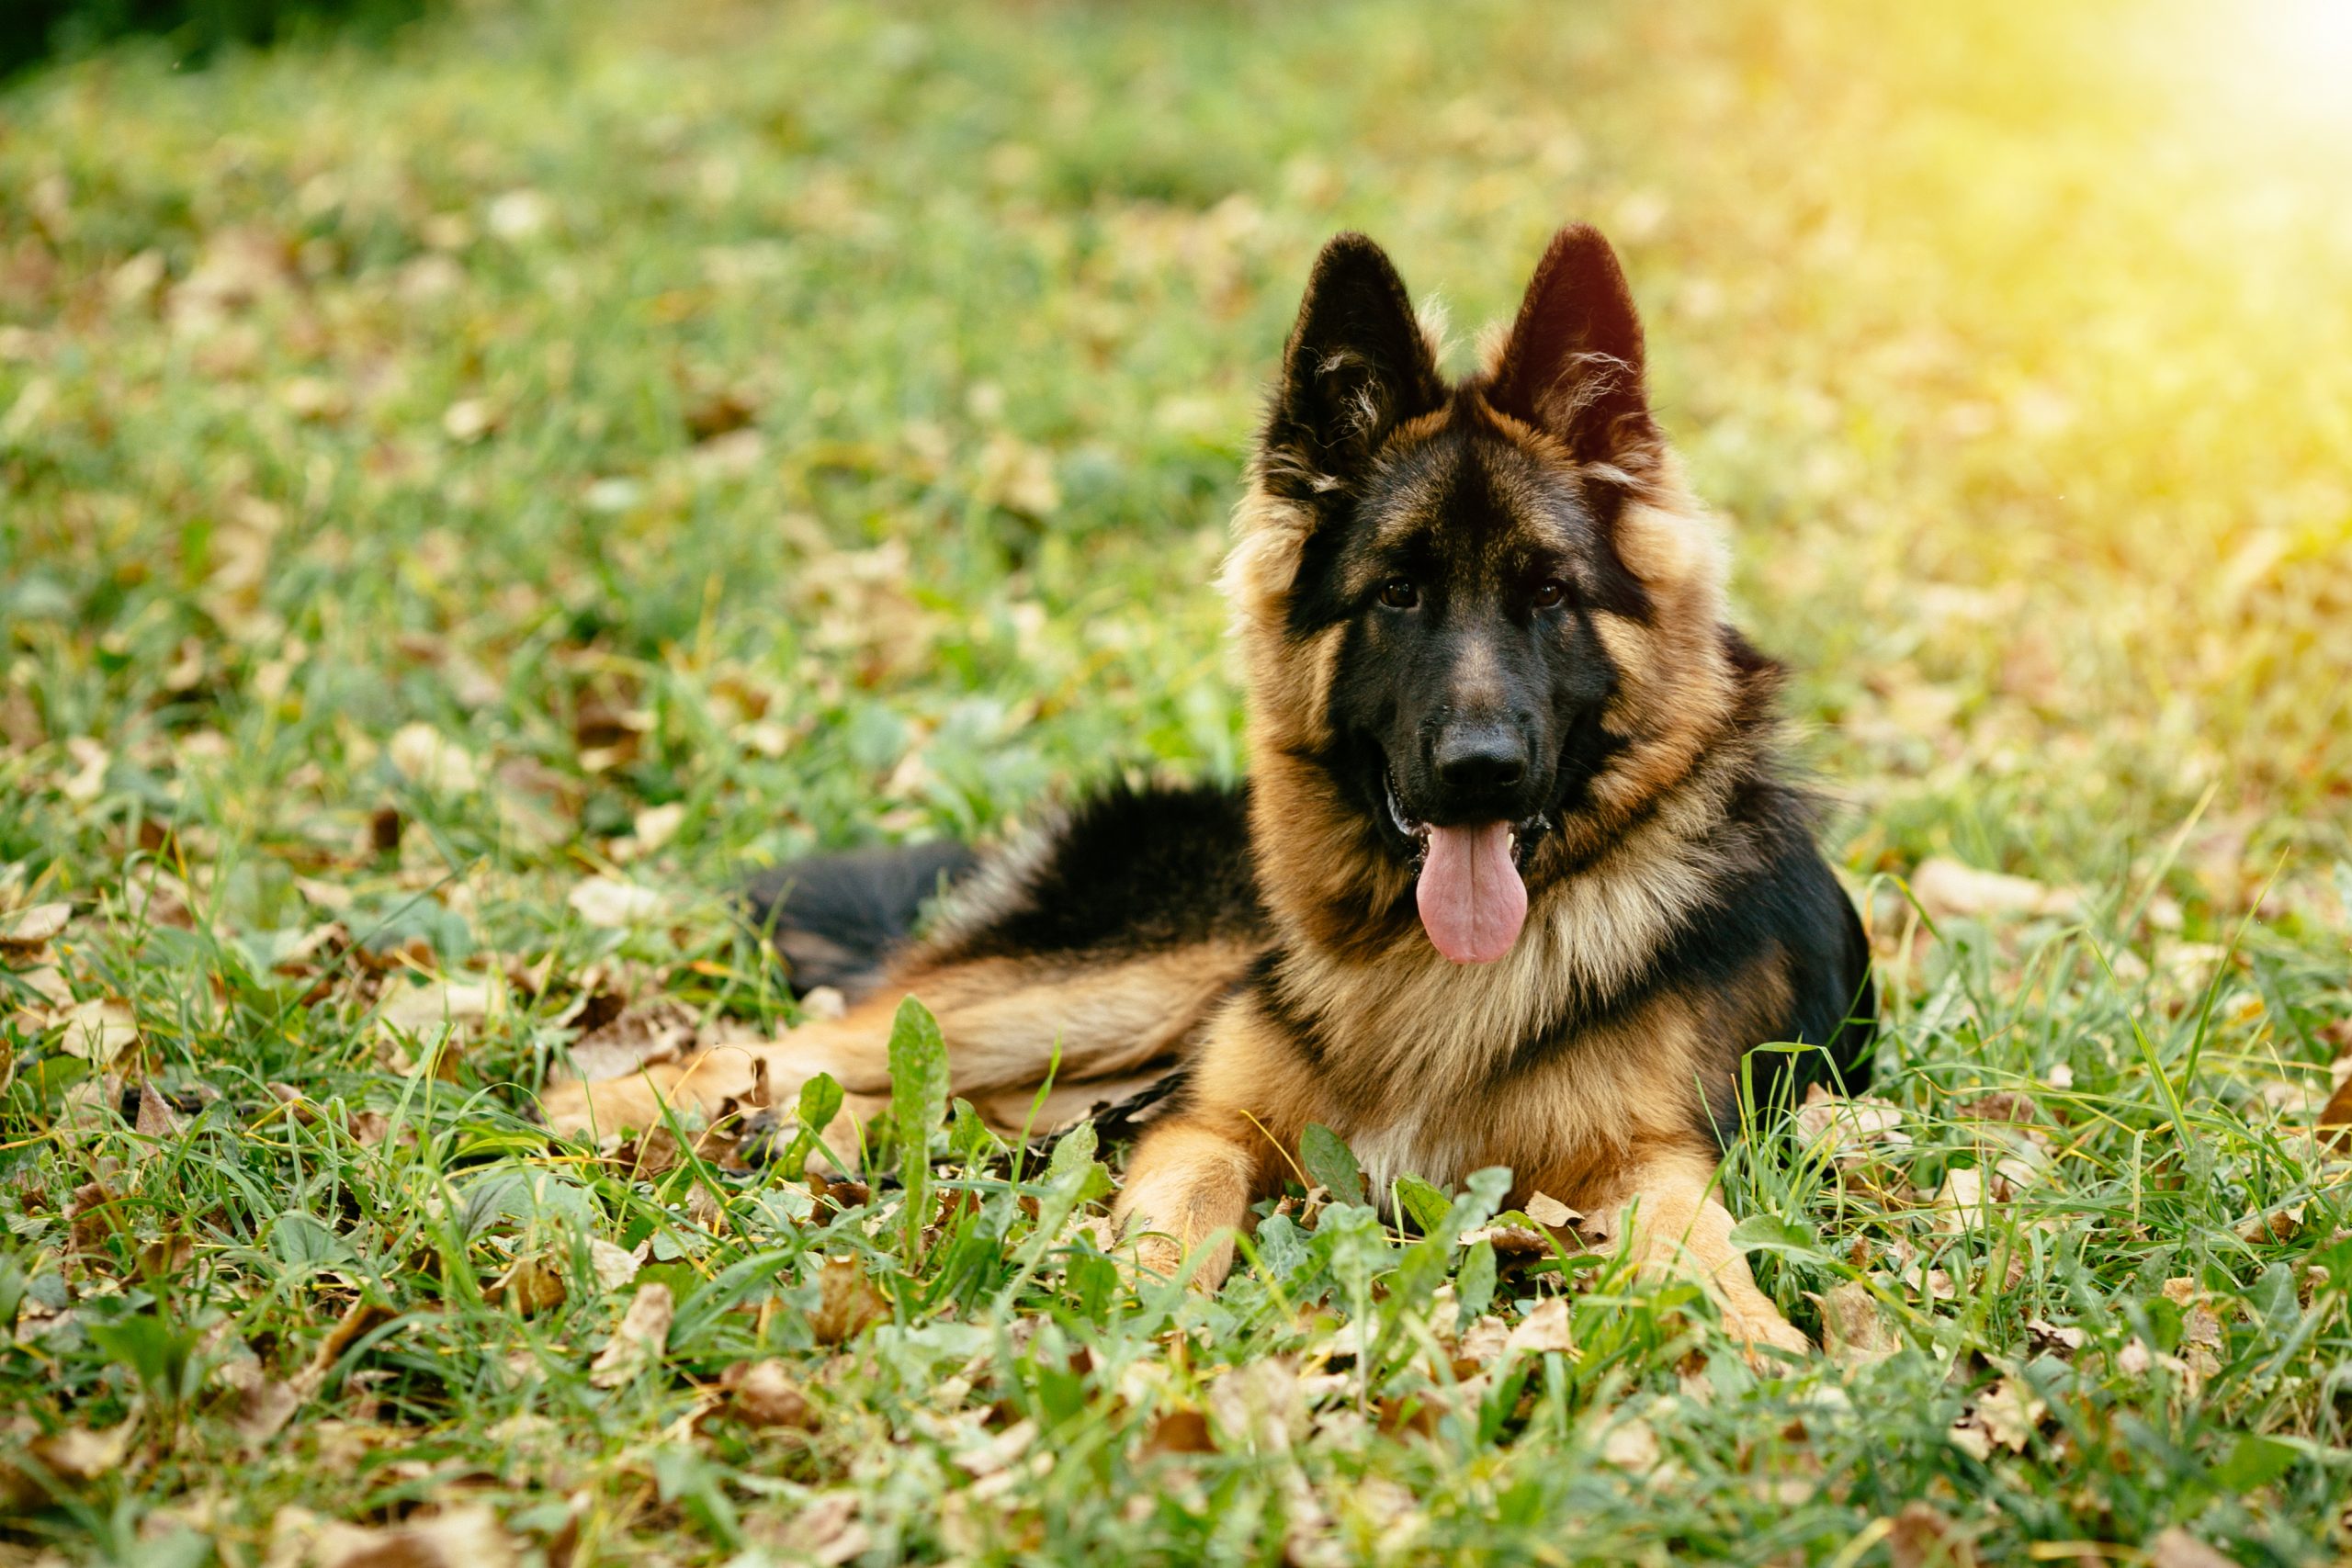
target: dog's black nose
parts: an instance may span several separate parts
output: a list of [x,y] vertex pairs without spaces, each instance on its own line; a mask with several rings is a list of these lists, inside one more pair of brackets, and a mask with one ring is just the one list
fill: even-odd
[[1430,760],[1439,784],[1450,795],[1485,795],[1514,788],[1524,778],[1527,768],[1526,748],[1522,737],[1506,724],[1451,724],[1437,736]]

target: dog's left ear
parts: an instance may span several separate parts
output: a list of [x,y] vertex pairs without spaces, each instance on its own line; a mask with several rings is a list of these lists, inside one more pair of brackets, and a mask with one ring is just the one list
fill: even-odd
[[1538,265],[1489,380],[1486,397],[1493,408],[1560,438],[1578,462],[1622,462],[1655,455],[1660,442],[1644,392],[1644,333],[1628,285],[1611,247],[1594,227],[1580,222],[1559,230]]

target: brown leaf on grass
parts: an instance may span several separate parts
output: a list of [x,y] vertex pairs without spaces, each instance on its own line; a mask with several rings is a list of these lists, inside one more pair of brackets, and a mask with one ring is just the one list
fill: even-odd
[[2347,1077],[2334,1091],[2319,1114],[2316,1126],[2320,1137],[2328,1146],[2338,1149],[2352,1149],[2352,1077]]
[[1951,1519],[1925,1501],[1911,1501],[1889,1522],[1888,1549],[1894,1568],[1974,1568],[1976,1558],[1970,1542]]
[[543,1254],[534,1252],[516,1257],[503,1272],[484,1290],[484,1298],[492,1304],[505,1307],[523,1316],[561,1305],[569,1294],[563,1273]]
[[1484,1368],[1500,1359],[1510,1345],[1511,1329],[1501,1317],[1488,1313],[1475,1320],[1464,1333],[1457,1348],[1456,1364],[1467,1363],[1474,1368]]
[[281,1508],[274,1520],[266,1562],[274,1568],[505,1568],[516,1561],[516,1546],[490,1508],[480,1504],[446,1507],[430,1517],[413,1517],[394,1526],[372,1527],[323,1519],[299,1506]]
[[1927,913],[1935,919],[2007,915],[2066,919],[2080,913],[2083,897],[2073,889],[2052,887],[2029,878],[1979,870],[1947,857],[1933,857],[1920,864],[1910,878],[1911,892]]
[[567,903],[589,925],[608,929],[621,929],[650,922],[662,915],[669,902],[659,891],[614,878],[596,876],[582,880],[567,897]]
[[2034,1319],[2026,1324],[2030,1346],[2038,1354],[2051,1355],[2067,1360],[2086,1344],[2087,1336],[2083,1329],[2070,1325],[2053,1325],[2041,1319]]
[[738,389],[722,388],[695,400],[685,410],[684,419],[689,433],[695,443],[705,443],[749,426],[756,417],[759,406],[752,397]]
[[1287,1358],[1269,1356],[1251,1360],[1217,1376],[1208,1388],[1207,1406],[1216,1430],[1226,1439],[1222,1446],[1269,1453],[1285,1452],[1307,1431],[1308,1411],[1297,1370]]
[[598,1082],[618,1077],[646,1066],[677,1059],[695,1043],[694,1013],[679,1003],[664,1000],[644,1008],[629,1009],[584,1033],[568,1051],[581,1082]]
[[819,1271],[820,1303],[808,1320],[813,1337],[820,1345],[836,1346],[848,1342],[865,1327],[889,1314],[887,1302],[870,1285],[862,1264],[854,1257],[826,1258]]
[[1505,1224],[1475,1227],[1463,1233],[1460,1240],[1466,1246],[1484,1241],[1490,1244],[1500,1258],[1520,1258],[1550,1257],[1552,1249],[1551,1240],[1541,1232],[1528,1227]]
[[75,1188],[64,1210],[69,1223],[69,1233],[76,1250],[86,1252],[98,1250],[118,1228],[114,1211],[115,1196],[101,1177]]
[[1506,1354],[1574,1351],[1574,1346],[1568,1304],[1565,1297],[1547,1297],[1511,1329],[1505,1346]]
[[378,807],[370,814],[368,831],[368,848],[374,855],[387,855],[396,853],[400,848],[404,828],[404,820],[401,813],[396,807],[386,805]]
[[389,741],[384,753],[395,770],[410,782],[428,791],[466,795],[480,786],[481,772],[470,751],[427,723],[419,721],[403,726]]
[[592,1237],[588,1244],[592,1269],[601,1289],[610,1292],[625,1287],[635,1280],[640,1266],[638,1258],[631,1252],[599,1237]]
[[2039,1119],[2037,1106],[2030,1097],[2012,1091],[1995,1091],[1976,1096],[1955,1106],[1952,1112],[1960,1119],[2014,1124],[2030,1124]]
[[2147,1561],[2152,1568],[2239,1568],[2235,1561],[2199,1540],[2176,1525],[2162,1531],[2147,1543]]
[[1572,1227],[1583,1218],[1581,1213],[1546,1193],[1537,1190],[1529,1197],[1523,1210],[1527,1216],[1542,1225],[1555,1230]]
[[1849,1280],[1814,1298],[1821,1312],[1824,1348],[1833,1359],[1849,1364],[1863,1364],[1882,1360],[1900,1348],[1900,1343],[1887,1323],[1877,1298],[1866,1283]]
[[1156,1419],[1144,1443],[1142,1452],[1145,1457],[1165,1454],[1194,1454],[1214,1452],[1215,1448],[1206,1416],[1198,1409],[1183,1408],[1167,1412]]
[[772,1359],[752,1362],[738,1362],[725,1371],[719,1383],[728,1397],[729,1409],[740,1418],[752,1426],[777,1427],[813,1431],[820,1426],[814,1407],[781,1361]]
[[1992,1441],[2015,1452],[2022,1452],[2040,1423],[2049,1414],[2046,1404],[2016,1378],[2003,1377],[1975,1402],[1974,1418]]
[[311,1367],[322,1376],[337,1363],[352,1345],[375,1328],[391,1320],[396,1314],[391,1308],[380,1303],[363,1298],[353,1303],[322,1342],[313,1357]]
[[130,1008],[113,999],[96,999],[78,1004],[66,1013],[66,1027],[59,1047],[68,1054],[89,1061],[104,1068],[139,1043],[139,1031]]
[[1663,1453],[1654,1427],[1639,1416],[1615,1420],[1601,1436],[1600,1455],[1601,1461],[1632,1476],[1644,1476],[1659,1468]]
[[811,1501],[791,1524],[791,1536],[796,1551],[828,1568],[844,1563],[865,1553],[873,1544],[872,1534],[858,1517],[859,1496],[845,1491],[822,1494]]
[[1840,1168],[1867,1164],[1880,1148],[1908,1145],[1911,1136],[1903,1130],[1903,1112],[1890,1101],[1873,1096],[1838,1097],[1816,1083],[1810,1087],[1793,1119],[1796,1134],[1806,1146],[1829,1156]]
[[181,1130],[177,1115],[164,1096],[156,1090],[152,1083],[142,1082],[139,1091],[134,1129],[140,1135],[161,1139],[176,1137]]
[[74,1487],[89,1483],[119,1469],[128,1454],[133,1421],[126,1421],[117,1427],[101,1430],[76,1427],[35,1438],[24,1445],[23,1459],[0,1458],[0,1513],[12,1514],[41,1507],[51,1502],[52,1486]]
[[2270,1212],[2253,1215],[2240,1224],[2237,1234],[2240,1239],[2254,1245],[2293,1241],[2304,1229],[2304,1206],[2297,1203]]
[[384,1024],[412,1035],[436,1024],[476,1022],[496,1011],[502,998],[493,985],[486,982],[459,982],[442,978],[421,986],[407,986],[395,981],[387,986],[387,995],[379,1017]]
[[0,914],[0,954],[19,959],[31,955],[64,931],[72,915],[71,906],[59,901],[32,907],[11,914]]
[[[12,987],[21,992],[28,991],[51,1010],[71,1009],[74,1003],[72,990],[62,970],[54,963],[42,963],[27,969],[13,971],[9,976]],[[45,1027],[49,1020],[42,1018],[35,1027]],[[26,1013],[37,1010],[28,1008]]]
[[668,1286],[658,1282],[639,1286],[607,1345],[591,1363],[591,1382],[598,1388],[614,1389],[638,1376],[662,1355],[674,1314],[674,1301]]
[[250,1357],[223,1364],[214,1374],[215,1381],[238,1395],[233,1408],[229,1414],[230,1427],[250,1451],[273,1439],[323,1382],[324,1370],[315,1364],[286,1381],[268,1376],[258,1360]]

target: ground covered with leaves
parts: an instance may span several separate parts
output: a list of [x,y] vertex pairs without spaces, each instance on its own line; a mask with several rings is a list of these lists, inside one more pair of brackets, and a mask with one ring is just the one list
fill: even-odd
[[[2352,1047],[2352,294],[2351,139],[2193,7],[1672,4],[1616,7],[916,7],[695,4],[458,6],[385,50],[314,45],[184,71],[137,46],[9,85],[0,111],[0,1558],[198,1564],[785,1562],[2322,1562],[2352,1551],[2352,1171],[2324,1131]],[[1544,238],[1575,216],[1613,234],[1650,321],[1661,418],[1735,532],[1742,615],[1796,670],[1792,703],[1880,955],[1888,1021],[1873,1099],[1815,1103],[1724,1173],[1759,1278],[1824,1352],[1752,1369],[1690,1291],[1640,1284],[1543,1213],[1496,1215],[1494,1182],[1370,1201],[1342,1149],[1321,1146],[1215,1299],[1128,1280],[1098,1226],[1116,1148],[1011,1148],[948,1103],[919,1016],[896,1052],[904,1092],[856,1170],[812,1168],[798,1105],[598,1147],[550,1141],[531,1115],[549,1074],[606,1071],[802,1016],[725,893],[746,872],[820,845],[1004,833],[1026,808],[1113,774],[1232,775],[1245,766],[1211,580],[1261,385],[1320,240],[1363,227],[1467,329],[1507,311]]]

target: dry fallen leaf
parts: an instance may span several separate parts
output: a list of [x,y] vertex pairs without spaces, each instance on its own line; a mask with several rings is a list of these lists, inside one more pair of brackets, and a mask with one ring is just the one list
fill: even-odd
[[11,914],[0,915],[0,951],[14,958],[28,955],[52,941],[65,930],[71,916],[71,905],[60,902],[36,906]]
[[311,1369],[322,1374],[331,1370],[355,1343],[396,1315],[389,1306],[363,1298],[351,1304],[320,1345],[311,1363]]
[[2352,1077],[2348,1077],[2337,1085],[2317,1118],[2317,1130],[2324,1142],[2332,1147],[2339,1149],[2352,1148]]
[[1963,1418],[1948,1428],[1947,1435],[1950,1441],[1981,1463],[1989,1461],[1993,1450],[1989,1435],[1971,1418]]
[[639,1287],[610,1340],[591,1365],[591,1381],[594,1387],[610,1389],[632,1380],[662,1355],[674,1314],[674,1302],[669,1286],[657,1282]]
[[383,1022],[412,1035],[436,1024],[475,1021],[488,1017],[498,1005],[499,994],[491,984],[438,980],[421,986],[390,985],[379,1017]]
[[820,1495],[809,1503],[791,1524],[791,1537],[797,1551],[826,1568],[832,1568],[865,1554],[873,1544],[871,1533],[858,1518],[859,1496],[852,1492],[832,1492]]
[[1566,1297],[1547,1297],[1512,1328],[1504,1346],[1508,1354],[1574,1350],[1568,1306]]
[[102,1068],[138,1043],[139,1032],[130,1010],[121,1002],[109,999],[96,999],[78,1004],[66,1013],[66,1027],[60,1046],[69,1055],[81,1057]]
[[583,880],[570,894],[566,902],[590,925],[618,930],[659,919],[668,901],[655,890],[600,875]]
[[1024,1419],[1015,1422],[990,1437],[954,1455],[956,1465],[977,1479],[996,1475],[1005,1471],[1028,1452],[1039,1435],[1035,1420]]
[[[74,1427],[33,1438],[22,1451],[55,1483],[77,1487],[119,1470],[127,1455],[134,1421],[126,1421],[117,1427],[101,1430]],[[21,1462],[0,1459],[0,1508],[9,1512],[43,1506],[51,1501],[51,1493],[33,1471],[24,1468]]]
[[681,1004],[664,1000],[645,1008],[630,1009],[586,1033],[567,1050],[581,1082],[597,1082],[617,1077],[649,1065],[674,1060],[695,1045],[696,1034],[694,1014]]
[[1792,1119],[1797,1135],[1808,1148],[1827,1156],[1843,1168],[1868,1162],[1877,1148],[1906,1145],[1911,1140],[1902,1127],[1903,1112],[1890,1101],[1872,1096],[1838,1097],[1818,1083],[1809,1086],[1805,1098]]
[[386,753],[393,767],[409,782],[427,790],[461,794],[474,790],[480,784],[480,772],[470,753],[427,723],[416,722],[402,727],[390,739]]
[[1206,1416],[1198,1409],[1182,1408],[1165,1413],[1156,1419],[1145,1441],[1143,1454],[1147,1457],[1161,1454],[1214,1452],[1215,1447]]
[[1500,1316],[1486,1314],[1476,1319],[1463,1335],[1457,1349],[1457,1359],[1488,1366],[1501,1357],[1510,1346],[1511,1329]]
[[2152,1568],[2238,1568],[2236,1562],[2199,1540],[2178,1526],[2166,1528],[2148,1542],[2146,1560]]
[[2048,1412],[2046,1404],[2016,1378],[2004,1377],[1977,1399],[1974,1411],[1976,1420],[1991,1439],[2014,1452],[2022,1452],[2039,1424]]
[[588,1244],[592,1269],[600,1288],[608,1292],[624,1288],[634,1280],[639,1269],[639,1261],[633,1253],[600,1237],[591,1237]]
[[1548,1194],[1538,1190],[1532,1194],[1523,1207],[1523,1212],[1539,1224],[1555,1229],[1569,1228],[1583,1217],[1579,1213]]
[[1821,1312],[1824,1348],[1834,1359],[1851,1364],[1874,1362],[1894,1354],[1901,1345],[1885,1320],[1879,1303],[1868,1285],[1859,1280],[1846,1280],[1814,1298]]
[[1308,1412],[1296,1369],[1286,1357],[1261,1357],[1218,1375],[1208,1388],[1207,1409],[1214,1426],[1225,1439],[1220,1447],[1270,1453],[1284,1452],[1307,1431]]
[[845,1344],[869,1325],[888,1315],[888,1304],[867,1280],[863,1266],[854,1257],[826,1258],[819,1272],[820,1303],[808,1318],[812,1337],[820,1345]]
[[255,1449],[274,1438],[322,1383],[324,1372],[313,1367],[288,1381],[267,1377],[257,1362],[250,1359],[228,1364],[217,1375],[220,1382],[239,1393],[237,1406],[229,1418],[232,1428],[249,1449]]
[[727,1369],[719,1381],[734,1414],[751,1425],[815,1430],[819,1424],[815,1410],[782,1362],[773,1359],[752,1362],[740,1362]]
[[175,1137],[180,1130],[178,1117],[164,1096],[150,1083],[142,1082],[140,1088],[136,1110],[135,1131],[141,1135],[159,1139]]
[[2301,1203],[2283,1207],[2267,1213],[2257,1213],[2241,1224],[2237,1233],[2240,1239],[2251,1244],[2293,1241],[2303,1231],[2305,1209]]
[[1928,915],[1936,919],[2013,915],[2065,919],[2078,914],[2084,904],[2080,894],[2071,889],[2053,888],[2030,878],[1978,870],[1949,857],[1933,857],[1920,864],[1909,881],[1912,893]]
[[490,1508],[480,1504],[446,1507],[428,1517],[412,1517],[395,1526],[375,1527],[327,1520],[299,1507],[282,1508],[274,1520],[267,1561],[272,1568],[504,1568],[516,1561],[516,1547]]
[[1970,1542],[1949,1518],[1927,1502],[1916,1500],[1908,1504],[1889,1522],[1888,1549],[1894,1568],[1974,1568],[1976,1559]]
[[484,1298],[492,1304],[505,1307],[523,1316],[561,1305],[569,1292],[562,1271],[542,1254],[535,1252],[514,1258],[505,1271],[484,1290]]
[[1616,1420],[1601,1436],[1600,1455],[1602,1461],[1633,1476],[1645,1475],[1658,1467],[1662,1454],[1655,1428],[1638,1416]]

